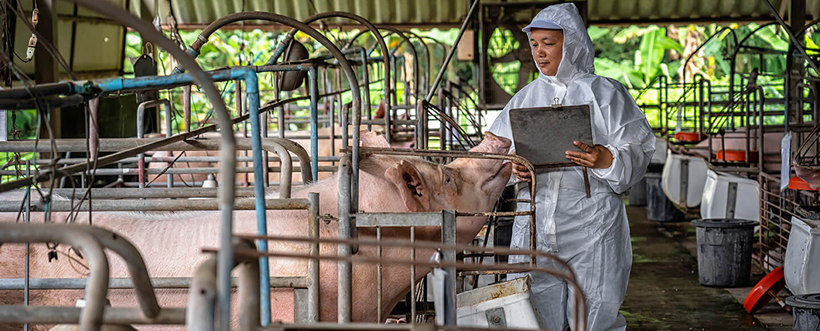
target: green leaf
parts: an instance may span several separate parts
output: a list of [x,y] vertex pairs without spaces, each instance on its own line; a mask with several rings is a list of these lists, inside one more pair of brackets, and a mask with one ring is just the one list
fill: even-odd
[[588,33],[592,41],[595,41],[609,33],[611,29],[609,28],[601,28],[597,26],[590,26],[587,30]]

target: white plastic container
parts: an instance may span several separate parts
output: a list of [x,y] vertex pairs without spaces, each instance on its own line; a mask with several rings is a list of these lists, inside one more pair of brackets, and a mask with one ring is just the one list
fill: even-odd
[[[664,168],[662,173],[661,186],[665,194],[671,202],[680,208],[691,209],[698,207],[701,203],[707,176],[707,165],[704,159],[697,157],[670,153],[667,156]],[[682,192],[682,181],[686,179],[686,192]],[[686,170],[684,171],[684,164],[686,164]]]
[[732,174],[707,170],[707,178],[705,183],[701,201],[700,212],[702,218],[707,219],[717,219],[728,218],[759,221],[759,186],[758,181]]
[[543,329],[530,287],[530,278],[527,276],[509,281],[464,292],[457,295],[457,322],[459,326],[469,326],[489,328],[497,328],[502,322],[509,328]]
[[820,221],[805,220],[793,216],[791,220],[792,225],[789,237],[784,264],[784,268],[785,280],[788,287],[794,295],[798,295],[816,293],[820,293],[820,227]]

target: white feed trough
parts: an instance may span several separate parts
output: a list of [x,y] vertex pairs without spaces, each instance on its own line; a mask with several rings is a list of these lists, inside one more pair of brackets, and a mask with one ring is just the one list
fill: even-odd
[[784,269],[785,279],[787,286],[794,295],[798,295],[816,293],[820,293],[820,221],[805,220],[795,217],[791,217],[792,225],[787,245]]
[[530,287],[530,277],[526,276],[521,278],[460,293],[457,296],[457,322],[459,326],[470,326],[488,328],[511,328],[542,329],[542,324],[538,323],[540,319]]
[[693,156],[674,154],[668,153],[662,174],[661,185],[664,193],[673,204],[682,209],[690,209],[697,208],[701,203],[707,176],[707,163],[701,158]]
[[707,170],[707,177],[702,196],[700,210],[701,217],[705,219],[736,219],[753,220],[758,221],[760,216],[759,209],[759,186],[758,181],[732,174]]

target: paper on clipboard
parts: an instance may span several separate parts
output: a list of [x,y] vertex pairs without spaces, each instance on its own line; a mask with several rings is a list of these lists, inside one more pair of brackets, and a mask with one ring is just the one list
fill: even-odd
[[592,146],[593,142],[592,136],[589,105],[538,107],[511,109],[509,113],[513,139],[515,144],[516,154],[528,159],[537,168],[550,168],[577,165],[566,159],[565,150],[579,150],[572,142],[577,140]]

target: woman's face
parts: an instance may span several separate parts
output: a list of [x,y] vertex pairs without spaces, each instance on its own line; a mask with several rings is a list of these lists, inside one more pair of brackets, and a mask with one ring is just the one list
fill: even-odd
[[536,29],[532,29],[530,41],[533,58],[542,74],[549,76],[553,76],[557,73],[558,67],[562,58],[563,32],[559,30]]

